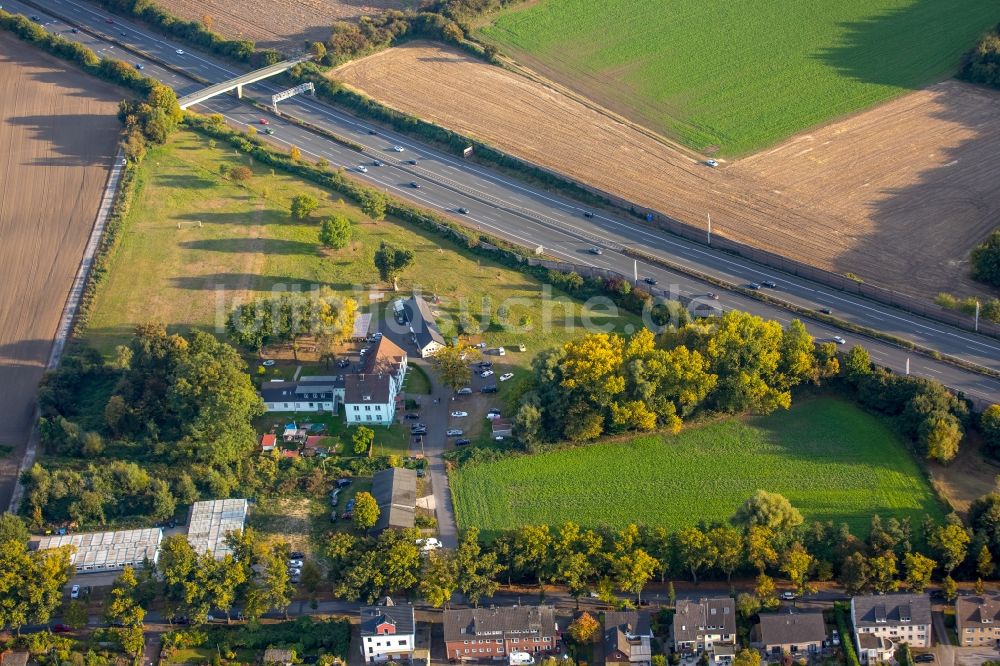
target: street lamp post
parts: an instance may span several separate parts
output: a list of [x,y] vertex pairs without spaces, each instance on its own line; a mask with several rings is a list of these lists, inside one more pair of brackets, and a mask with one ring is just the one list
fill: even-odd
[[975,305],[975,324],[974,326],[975,332],[978,332],[978,327],[980,312],[980,303],[977,298]]
[[708,222],[707,227],[707,244],[711,246],[712,224],[711,217],[710,213],[707,213]]

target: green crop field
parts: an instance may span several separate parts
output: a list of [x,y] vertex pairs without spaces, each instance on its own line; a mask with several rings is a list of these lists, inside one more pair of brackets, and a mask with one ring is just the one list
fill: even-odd
[[715,146],[728,155],[748,153],[808,127],[869,106],[955,73],[961,56],[983,32],[1000,20],[1000,5],[994,0],[771,0],[767,2],[748,0],[544,0],[507,11],[479,32],[484,39],[602,103],[699,150]]
[[680,528],[702,521],[726,521],[744,500],[760,489],[782,493],[810,520],[847,522],[855,533],[866,533],[871,515],[909,517],[918,525],[926,514],[940,520],[942,508],[909,452],[882,422],[847,402],[831,398],[815,398],[772,416],[744,421],[733,418],[684,431],[676,436],[646,436],[622,443],[598,444],[531,456],[521,456],[456,470],[450,479],[460,528],[476,526],[488,534],[523,524],[557,524],[570,520],[586,526],[606,525],[618,528],[631,523]]

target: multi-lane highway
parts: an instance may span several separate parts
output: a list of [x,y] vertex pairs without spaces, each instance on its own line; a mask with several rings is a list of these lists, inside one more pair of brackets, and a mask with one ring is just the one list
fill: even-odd
[[[451,216],[464,223],[528,247],[544,246],[545,253],[559,260],[611,269],[631,276],[635,260],[621,251],[623,245],[731,283],[775,282],[770,294],[802,307],[818,310],[825,308],[843,320],[888,333],[985,368],[1000,371],[1000,342],[822,286],[646,227],[634,221],[596,210],[437,150],[303,95],[280,103],[282,112],[366,147],[363,154],[225,95],[204,102],[195,110],[222,114],[232,125],[262,127],[260,120],[265,115],[274,134],[265,138],[284,148],[294,144],[310,159],[324,158],[353,172],[353,176],[394,195]],[[16,0],[3,3],[5,9],[35,16],[50,30],[89,45],[97,54],[115,56],[142,66],[144,73],[173,87],[182,96],[205,86],[177,70],[214,84],[244,73],[249,69],[223,62],[79,0],[46,0],[46,12]],[[818,339],[832,339],[835,334],[868,347],[876,361],[896,371],[936,379],[981,401],[1000,402],[1000,380],[908,352],[890,344],[844,332],[821,322],[806,320],[810,330]],[[660,289],[674,284],[680,296],[695,297],[719,289],[688,276],[639,261],[638,277],[657,279]],[[718,303],[723,308],[738,308],[787,323],[792,317],[787,310],[724,290]],[[273,81],[263,81],[244,88],[244,96],[266,103],[280,87]],[[591,254],[594,246],[602,246],[602,255]]]

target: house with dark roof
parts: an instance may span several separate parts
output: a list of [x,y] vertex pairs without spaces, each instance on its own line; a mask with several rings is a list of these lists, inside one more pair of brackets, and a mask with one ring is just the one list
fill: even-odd
[[763,613],[759,615],[760,622],[752,630],[752,644],[761,649],[765,657],[779,658],[786,654],[792,655],[816,653],[820,651],[827,636],[822,612],[782,612],[778,613]]
[[859,658],[862,663],[888,662],[892,658],[899,644],[905,642],[915,648],[926,648],[931,646],[931,614],[929,597],[925,594],[858,595],[851,600],[851,616],[855,634],[854,638]]
[[604,631],[605,663],[609,665],[613,664],[643,666],[649,666],[651,662],[651,643],[652,635],[650,614],[646,611],[634,611],[616,612],[610,611],[605,614]]
[[956,600],[956,628],[960,646],[965,647],[1000,646],[1000,594],[976,596],[959,596]]
[[386,337],[381,337],[368,354],[361,373],[346,375],[344,395],[345,417],[348,424],[377,424],[388,425],[393,422],[402,391],[402,386],[408,366],[407,353]]
[[379,605],[361,607],[360,612],[361,652],[366,663],[399,662],[407,662],[412,661],[415,644],[415,627],[414,610],[411,604],[395,604],[391,598],[386,597],[383,604]]
[[735,602],[732,598],[704,598],[697,600],[677,600],[673,623],[674,652],[699,654],[707,651],[711,660],[717,663],[726,663],[731,660],[733,651],[719,648],[735,646],[737,632],[735,614]]
[[344,399],[345,382],[343,374],[334,376],[324,376],[302,377],[296,381],[271,381],[263,383],[260,393],[267,412],[325,412],[336,413],[340,402]]
[[436,319],[428,303],[420,295],[414,295],[403,304],[410,327],[411,340],[416,346],[422,358],[431,356],[447,344],[436,324]]
[[416,489],[416,471],[406,468],[391,468],[374,473],[371,493],[379,507],[379,516],[372,532],[378,534],[387,529],[402,529],[414,527],[415,521]]
[[479,608],[446,610],[444,614],[444,639],[447,659],[459,661],[501,660],[508,658],[511,653],[524,652],[535,657],[552,652],[555,648],[558,638],[558,626],[555,620],[555,612],[553,606],[520,606],[500,607]]

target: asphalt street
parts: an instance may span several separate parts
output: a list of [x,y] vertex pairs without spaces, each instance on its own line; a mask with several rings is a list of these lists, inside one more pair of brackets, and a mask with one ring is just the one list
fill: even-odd
[[[676,295],[695,299],[715,290],[721,300],[704,302],[725,309],[745,310],[787,324],[793,317],[788,310],[714,287],[689,276],[634,260],[621,251],[624,245],[735,284],[774,280],[773,296],[810,309],[828,308],[839,318],[887,333],[1000,372],[1000,342],[838,291],[645,227],[635,221],[598,211],[434,149],[302,95],[280,103],[280,111],[365,146],[364,155],[272,114],[262,112],[225,94],[195,108],[202,113],[221,113],[236,127],[255,126],[262,130],[261,117],[266,117],[275,135],[263,137],[284,149],[294,144],[310,159],[326,158],[332,165],[350,170],[355,178],[481,230],[528,247],[542,246],[546,254],[562,261],[614,270],[623,274],[655,279],[662,290],[676,289]],[[182,96],[205,86],[157,64],[158,60],[215,83],[243,74],[247,69],[217,60],[79,0],[48,0],[49,14],[18,1],[2,3],[5,9],[38,16],[46,28],[87,45],[101,55],[110,55],[143,66],[144,73],[173,87]],[[804,319],[812,334],[821,340],[832,340],[835,334],[868,348],[876,362],[896,371],[934,379],[981,402],[1000,402],[1000,380],[909,352],[894,345],[841,330],[821,322]],[[267,104],[280,87],[272,79],[244,87],[244,96]],[[603,248],[600,256],[590,253],[595,246]],[[72,26],[85,28],[73,34]]]

